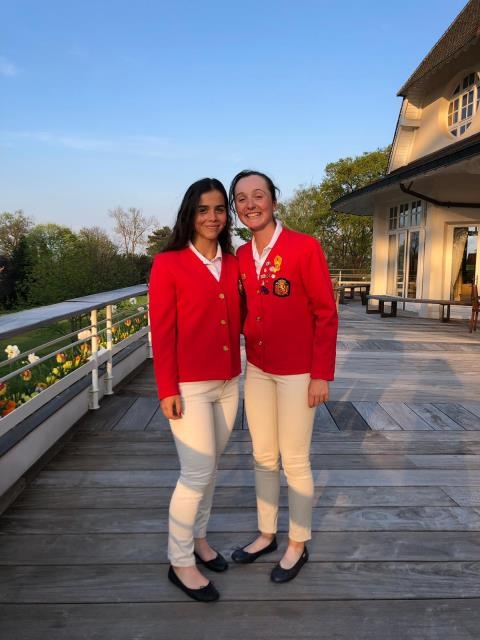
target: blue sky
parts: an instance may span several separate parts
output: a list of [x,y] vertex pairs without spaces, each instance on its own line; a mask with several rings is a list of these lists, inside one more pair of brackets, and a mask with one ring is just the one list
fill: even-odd
[[375,0],[277,0],[210,1],[164,0],[109,1],[5,0],[0,4],[0,21],[3,25],[0,49],[0,211],[23,209],[38,222],[55,222],[75,228],[98,225],[110,230],[109,208],[137,206],[164,224],[171,224],[186,186],[205,175],[220,178],[227,187],[232,176],[242,168],[258,168],[272,175],[286,199],[299,186],[320,182],[326,163],[387,145],[392,138],[400,104],[396,92],[466,3],[462,0],[404,0],[401,4]]

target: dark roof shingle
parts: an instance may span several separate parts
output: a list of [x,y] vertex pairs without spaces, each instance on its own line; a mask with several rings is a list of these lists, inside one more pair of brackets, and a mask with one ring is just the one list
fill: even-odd
[[446,31],[423,60],[414,72],[399,91],[397,95],[401,96],[405,96],[411,86],[424,76],[443,63],[447,61],[456,53],[480,35],[480,0],[470,0]]

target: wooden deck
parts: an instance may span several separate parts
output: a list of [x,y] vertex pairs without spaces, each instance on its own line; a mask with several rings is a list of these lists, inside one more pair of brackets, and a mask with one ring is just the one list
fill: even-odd
[[[205,638],[234,639],[312,638],[330,640],[479,640],[480,620],[480,336],[469,334],[465,323],[442,324],[437,321],[368,317],[357,303],[342,309],[337,379],[332,388],[332,401],[317,412],[312,450],[316,489],[313,538],[309,545],[311,559],[296,580],[283,586],[269,583],[269,572],[281,551],[246,567],[231,564],[228,573],[212,576],[223,597],[219,603],[204,605],[189,601],[167,581],[166,535],[169,497],[178,475],[178,464],[170,432],[158,409],[150,364],[78,424],[73,437],[0,519],[0,633],[2,640],[109,640]],[[209,540],[226,555],[255,535],[256,521],[250,440],[239,412],[236,428],[220,466]],[[280,547],[284,547],[287,518],[285,487],[281,488]]]

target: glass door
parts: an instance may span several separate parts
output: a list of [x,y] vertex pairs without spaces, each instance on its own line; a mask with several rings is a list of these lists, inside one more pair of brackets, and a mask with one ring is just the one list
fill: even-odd
[[389,237],[388,256],[387,279],[387,295],[396,295],[396,274],[397,252],[397,234],[390,234]]
[[419,251],[420,235],[419,231],[410,231],[408,234],[408,256],[407,262],[408,264],[406,274],[406,287],[407,292],[406,296],[410,298],[415,298],[417,294],[417,283],[418,267]]
[[418,230],[414,231],[409,231],[405,230],[395,234],[391,234],[389,238],[388,275],[387,287],[389,295],[395,295],[403,297],[415,298],[417,294],[417,282],[420,238],[420,233]]
[[478,249],[479,226],[464,226],[462,227],[454,227],[453,232],[452,259],[451,288],[451,298],[454,300],[461,300],[466,302],[470,301],[472,284],[478,283],[478,278],[480,271],[480,253]]
[[404,231],[397,234],[397,259],[396,282],[396,295],[401,296],[405,295],[404,291],[405,291],[404,283],[405,279],[406,253],[406,244],[407,232]]

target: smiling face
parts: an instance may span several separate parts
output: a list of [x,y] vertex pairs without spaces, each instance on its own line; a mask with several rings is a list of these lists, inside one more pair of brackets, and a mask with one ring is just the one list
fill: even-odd
[[227,219],[227,204],[224,197],[220,191],[214,190],[202,194],[200,198],[195,212],[194,223],[194,235],[193,242],[212,241],[216,241],[219,235],[226,225]]
[[235,187],[235,209],[242,223],[255,233],[275,224],[273,216],[276,204],[272,197],[271,193],[264,178],[257,175],[250,175],[239,180]]

